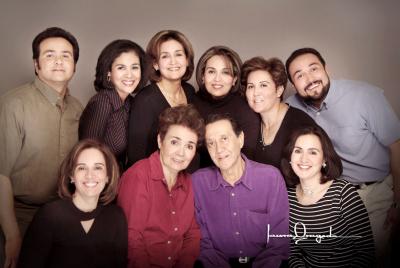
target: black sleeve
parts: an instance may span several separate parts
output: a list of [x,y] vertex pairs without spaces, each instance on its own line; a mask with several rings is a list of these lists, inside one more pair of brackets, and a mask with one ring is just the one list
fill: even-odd
[[[130,115],[128,127],[128,147],[127,151],[128,155],[128,165],[130,166],[136,162],[147,157],[157,149],[157,139],[158,119],[159,115],[166,107],[164,102],[162,102],[157,94],[153,92],[155,89],[151,87],[147,88],[144,88],[141,93],[136,96],[133,102]],[[152,92],[145,92],[150,90]]]
[[54,223],[51,219],[53,213],[44,207],[37,212],[28,228],[24,238],[19,257],[18,266],[20,268],[28,267],[30,268],[41,267],[45,267],[46,263],[48,259],[52,248],[53,238],[53,231]]
[[116,260],[117,262],[115,267],[119,267],[123,268],[127,267],[127,263],[128,243],[128,237],[127,222],[125,216],[125,215],[120,207],[116,206],[118,212],[115,218],[115,224],[117,227],[117,229],[115,241]]

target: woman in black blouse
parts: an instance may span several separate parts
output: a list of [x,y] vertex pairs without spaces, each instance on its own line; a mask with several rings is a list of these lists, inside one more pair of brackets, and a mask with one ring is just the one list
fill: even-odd
[[127,267],[127,223],[122,209],[111,202],[116,198],[119,175],[119,168],[114,156],[107,146],[95,140],[82,140],[74,147],[61,165],[58,192],[61,199],[44,205],[36,214],[25,235],[20,254],[18,267],[27,267],[31,268],[44,267],[70,268],[89,267]]
[[117,158],[121,168],[125,169],[126,165],[127,134],[129,113],[131,108],[132,99],[147,81],[146,76],[146,68],[145,54],[142,48],[135,43],[129,40],[115,40],[106,46],[101,53],[98,59],[96,69],[96,78],[94,82],[94,87],[98,93],[90,99],[80,119],[79,130],[79,138],[83,139],[87,138],[96,139],[103,142],[108,145]]
[[[200,58],[196,70],[196,78],[199,90],[194,104],[205,120],[212,114],[228,114],[236,120],[243,130],[244,134],[244,146],[242,151],[248,158],[252,159],[260,125],[258,115],[250,109],[240,91],[240,87],[241,67],[242,63],[238,54],[230,48],[223,46],[215,46],[208,49]],[[203,146],[200,150],[200,164],[202,168],[213,164],[206,150]]]
[[195,90],[190,84],[186,83],[192,75],[194,68],[194,54],[192,46],[188,39],[182,33],[172,30],[165,30],[159,32],[153,36],[148,45],[146,51],[152,66],[149,77],[152,83],[145,87],[137,96],[134,101],[129,121],[128,141],[128,154],[129,166],[141,159],[149,157],[152,153],[158,149],[157,143],[158,117],[166,108],[173,107],[184,104],[192,103],[195,95]]
[[287,143],[290,135],[294,130],[304,126],[315,125],[314,120],[305,113],[297,108],[289,107],[286,103],[282,102],[282,97],[288,80],[284,65],[281,60],[274,58],[267,60],[261,57],[255,57],[248,60],[243,64],[242,71],[242,85],[245,90],[248,103],[252,110],[259,114],[261,118],[261,124],[259,130],[257,143],[254,156],[254,160],[258,162],[272,165],[280,169],[283,148]]

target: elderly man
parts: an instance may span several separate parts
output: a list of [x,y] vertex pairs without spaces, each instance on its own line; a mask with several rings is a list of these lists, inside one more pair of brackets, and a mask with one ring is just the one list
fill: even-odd
[[254,162],[246,158],[241,152],[244,140],[244,134],[234,120],[226,115],[213,115],[208,120],[206,127],[206,145],[209,153],[216,167],[211,167],[199,170],[192,175],[195,198],[196,216],[201,229],[201,249],[199,261],[203,267],[279,267],[282,261],[288,258],[289,238],[272,238],[269,234],[282,235],[288,235],[288,198],[285,183],[279,170],[271,166]]
[[74,74],[76,63],[79,57],[79,48],[75,37],[61,28],[53,27],[45,30],[37,35],[32,43],[33,59],[36,77],[34,81],[8,92],[0,98],[0,222],[5,240],[5,249],[3,248],[4,242],[0,242],[0,256],[5,250],[5,262],[1,260],[0,267],[14,267],[18,255],[21,239],[35,212],[43,204],[56,196],[58,167],[64,158],[78,139],[78,125],[83,106],[77,100],[68,94],[68,83]]
[[347,80],[330,80],[326,68],[325,61],[319,52],[312,48],[302,48],[293,52],[286,62],[286,67],[290,80],[296,88],[297,94],[288,98],[287,102],[292,106],[301,109],[310,115],[328,134],[332,141],[337,152],[343,161],[343,177],[355,185],[368,211],[374,236],[378,261],[382,266],[386,259],[388,240],[390,236],[390,227],[399,227],[400,220],[400,123],[383,94],[382,90],[363,82]]

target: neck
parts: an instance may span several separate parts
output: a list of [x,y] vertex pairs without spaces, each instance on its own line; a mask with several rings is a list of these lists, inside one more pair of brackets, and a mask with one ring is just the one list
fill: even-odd
[[278,102],[270,110],[260,113],[263,124],[268,127],[275,124],[278,121],[280,112],[286,107],[286,104]]
[[177,180],[178,174],[178,172],[172,171],[164,165],[161,159],[161,164],[164,176],[167,183],[168,188],[170,191],[175,184]]
[[180,80],[175,81],[165,80],[167,79],[163,79],[157,83],[161,89],[165,90],[166,91],[171,94],[175,94],[179,93],[182,88],[182,85]]
[[74,194],[72,198],[72,200],[76,207],[80,210],[84,212],[90,212],[96,209],[98,202],[98,197],[88,198],[83,198],[75,194]]
[[221,173],[225,181],[229,183],[229,184],[233,186],[235,182],[239,180],[243,174],[244,173],[245,163],[245,162],[240,155],[240,159],[235,166],[234,166],[228,170],[221,170]]

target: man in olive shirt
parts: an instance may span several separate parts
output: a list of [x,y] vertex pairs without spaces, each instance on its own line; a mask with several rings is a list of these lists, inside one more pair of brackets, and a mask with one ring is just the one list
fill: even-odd
[[82,107],[78,100],[69,95],[68,84],[75,71],[75,66],[79,56],[79,47],[75,37],[61,28],[54,27],[47,29],[36,36],[32,43],[33,59],[36,77],[33,82],[12,90],[0,97],[0,223],[4,236],[0,244],[0,255],[4,255],[0,260],[0,267],[15,267],[22,237],[38,207],[56,197],[58,167],[66,155],[78,139],[78,125]]

